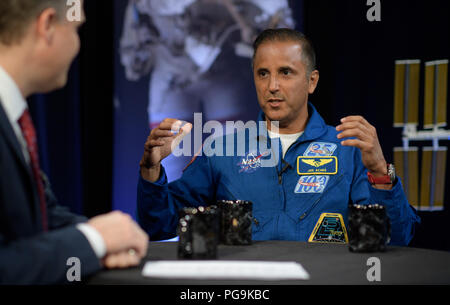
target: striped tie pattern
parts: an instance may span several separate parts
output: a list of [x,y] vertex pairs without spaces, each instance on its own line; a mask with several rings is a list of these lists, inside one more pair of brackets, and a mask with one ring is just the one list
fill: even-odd
[[29,112],[27,108],[18,121],[27,144],[28,151],[30,156],[30,161],[33,175],[35,179],[38,191],[40,206],[42,217],[43,230],[47,232],[48,228],[45,193],[43,182],[40,174],[40,170],[38,150],[36,132]]

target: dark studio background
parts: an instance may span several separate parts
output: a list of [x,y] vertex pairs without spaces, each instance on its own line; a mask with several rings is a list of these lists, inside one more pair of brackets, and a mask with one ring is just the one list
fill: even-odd
[[[327,122],[331,125],[337,125],[340,118],[352,114],[361,114],[376,128],[387,161],[393,161],[392,148],[401,145],[401,129],[392,127],[393,107],[394,61],[398,59],[421,59],[423,65],[424,61],[449,58],[450,5],[448,1],[381,0],[381,22],[370,22],[365,18],[368,7],[365,0],[308,0],[300,1],[290,0],[294,12],[303,12],[298,18],[303,18],[301,27],[310,38],[315,46],[320,77],[319,86],[311,99]],[[113,195],[120,186],[113,183],[113,175],[121,175],[120,171],[113,166],[115,148],[132,143],[119,143],[114,141],[115,135],[124,131],[114,126],[114,107],[120,107],[114,100],[115,80],[117,61],[117,43],[114,38],[120,26],[116,21],[126,1],[87,0],[85,4],[87,21],[80,31],[82,44],[81,51],[71,68],[68,86],[48,95],[33,96],[30,100],[30,107],[38,130],[42,167],[49,177],[60,203],[79,213],[90,217],[112,210]],[[449,195],[447,191],[444,212],[419,212],[422,221],[410,246],[450,250],[450,238],[446,233],[446,223],[450,222],[449,207]],[[138,164],[149,129],[135,135],[135,141],[140,141],[139,154],[127,156]],[[126,115],[136,116],[136,120],[146,121],[146,114],[135,110]],[[138,87],[137,82],[128,95],[132,99]],[[449,146],[449,141],[440,141],[441,146]],[[447,174],[446,190],[449,190],[449,178]],[[134,207],[135,203],[131,199],[129,205]],[[420,84],[423,84],[423,70]]]

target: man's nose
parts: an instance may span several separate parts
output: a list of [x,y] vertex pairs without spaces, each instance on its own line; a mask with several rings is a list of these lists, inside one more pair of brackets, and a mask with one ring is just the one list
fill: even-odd
[[270,79],[269,87],[269,91],[272,93],[274,93],[278,91],[279,89],[279,84],[278,80],[276,76],[272,76]]

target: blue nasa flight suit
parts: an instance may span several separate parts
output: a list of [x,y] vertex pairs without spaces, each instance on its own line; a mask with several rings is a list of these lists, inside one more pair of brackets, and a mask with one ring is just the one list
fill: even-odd
[[[178,210],[184,207],[214,204],[216,200],[248,200],[253,202],[253,221],[252,228],[253,240],[289,240],[308,241],[322,213],[340,213],[347,227],[348,203],[368,204],[376,202],[385,206],[391,223],[391,245],[407,245],[413,237],[415,224],[421,221],[406,199],[399,177],[391,190],[379,190],[372,187],[368,182],[366,169],[361,162],[361,153],[358,148],[339,145],[335,128],[327,125],[313,106],[308,104],[310,117],[304,132],[286,152],[284,159],[279,158],[276,166],[267,167],[261,166],[260,158],[269,158],[267,152],[272,150],[273,139],[267,138],[267,129],[256,135],[258,141],[266,141],[266,147],[255,151],[246,150],[244,156],[213,156],[199,155],[185,170],[181,178],[168,184],[163,168],[159,180],[154,183],[147,181],[140,177],[138,182],[137,213],[138,222],[153,240],[167,239],[175,236],[178,222]],[[319,167],[315,170],[325,170],[326,174],[317,173],[308,175],[308,170],[314,170],[314,165],[308,169],[308,163],[300,162],[297,169],[297,159],[299,155],[303,160],[316,159],[303,157],[319,157],[318,161],[321,162],[320,156],[335,156],[331,163]],[[244,141],[248,142],[255,134],[246,130]],[[260,122],[265,119],[262,112],[259,117]],[[234,145],[239,137],[234,133]],[[278,140],[278,149],[281,157],[281,146]],[[236,144],[233,151],[237,151]]]

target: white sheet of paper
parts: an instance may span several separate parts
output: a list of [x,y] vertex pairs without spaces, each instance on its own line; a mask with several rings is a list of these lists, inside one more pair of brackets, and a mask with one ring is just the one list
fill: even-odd
[[214,260],[194,260],[190,261],[184,260],[178,261],[150,261],[146,263],[142,271],[142,275],[147,277],[170,278],[210,279],[245,279],[268,280],[305,280],[309,279],[309,274],[299,263],[295,262],[254,261],[236,261]]

